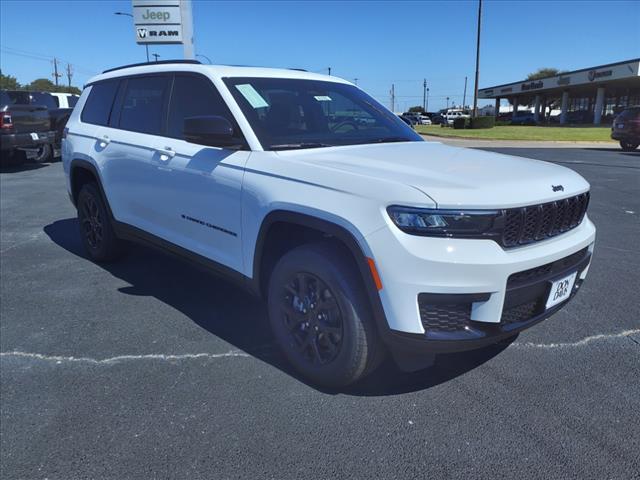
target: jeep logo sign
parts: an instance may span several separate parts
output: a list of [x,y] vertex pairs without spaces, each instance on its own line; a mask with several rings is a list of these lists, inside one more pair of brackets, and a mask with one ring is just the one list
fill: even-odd
[[135,27],[136,38],[136,42],[140,44],[170,44],[183,43],[181,10],[179,0],[133,0],[133,15]]

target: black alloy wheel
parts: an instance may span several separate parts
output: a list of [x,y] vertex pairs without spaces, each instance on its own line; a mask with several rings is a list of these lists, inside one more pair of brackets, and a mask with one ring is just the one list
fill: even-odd
[[311,273],[299,272],[284,285],[280,307],[281,319],[291,338],[292,344],[303,360],[315,365],[322,365],[332,362],[337,356],[341,347],[343,336],[343,324],[341,311],[334,295],[326,284],[319,278]]

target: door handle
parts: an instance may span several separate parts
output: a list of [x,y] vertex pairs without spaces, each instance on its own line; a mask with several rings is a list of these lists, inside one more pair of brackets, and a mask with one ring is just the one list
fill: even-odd
[[168,161],[175,156],[176,152],[172,149],[169,147],[165,147],[165,149],[161,149],[157,151],[160,155],[160,157],[159,157],[161,161],[166,162]]
[[104,135],[100,141],[101,148],[102,147],[106,147],[110,142],[111,141],[109,136],[105,135]]

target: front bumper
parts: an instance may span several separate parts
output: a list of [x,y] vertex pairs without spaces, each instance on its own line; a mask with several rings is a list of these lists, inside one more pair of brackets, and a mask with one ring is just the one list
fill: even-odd
[[[481,347],[511,336],[549,317],[566,305],[569,300],[544,311],[544,303],[552,281],[575,272],[577,276],[572,296],[577,292],[588,272],[596,229],[586,216],[582,223],[574,229],[556,237],[523,247],[505,250],[492,240],[482,240],[418,237],[406,234],[391,226],[377,231],[365,238],[374,256],[383,287],[379,293],[388,326],[384,336],[389,348],[414,351],[445,352],[459,351]],[[427,320],[429,308],[437,308],[438,298],[443,298],[458,318],[459,328],[446,322],[434,325]],[[536,273],[543,266],[550,267],[524,280],[522,274],[530,271]]]
[[34,139],[31,133],[12,133],[0,135],[0,150],[5,151],[20,148],[35,148],[43,144],[53,144],[56,139],[56,135],[55,131],[49,131],[45,132],[36,132],[38,138]]

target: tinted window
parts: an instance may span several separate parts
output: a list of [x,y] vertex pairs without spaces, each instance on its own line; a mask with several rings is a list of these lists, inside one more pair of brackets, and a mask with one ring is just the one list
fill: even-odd
[[88,99],[84,106],[81,116],[83,122],[100,125],[107,125],[113,102],[117,89],[119,80],[109,80],[92,85]]
[[620,119],[633,119],[637,117],[640,117],[640,108],[629,108],[631,109],[624,110],[619,116]]
[[301,79],[263,78],[226,78],[225,82],[264,148],[274,150],[374,143],[409,141],[422,141],[421,137],[414,132],[399,118],[355,86],[340,83]]
[[176,75],[169,108],[168,125],[168,136],[176,138],[183,138],[183,129],[184,119],[191,116],[210,115],[222,116],[230,121],[234,127],[234,132],[240,133],[234,119],[221,96],[209,79],[198,76],[193,76]]
[[31,100],[31,104],[39,105],[43,105],[50,109],[54,109],[58,108],[57,102],[55,98],[51,95],[47,93],[41,92],[32,92],[30,94]]
[[58,109],[60,106],[60,100],[58,96],[52,96],[56,106]]
[[151,77],[147,77],[131,78],[128,80],[120,115],[119,127],[126,130],[152,134],[162,134],[163,112],[163,100],[167,90],[168,78],[163,76]]
[[67,96],[68,106],[71,108],[75,107],[76,103],[77,105],[78,97],[74,95],[72,95],[68,97]]

